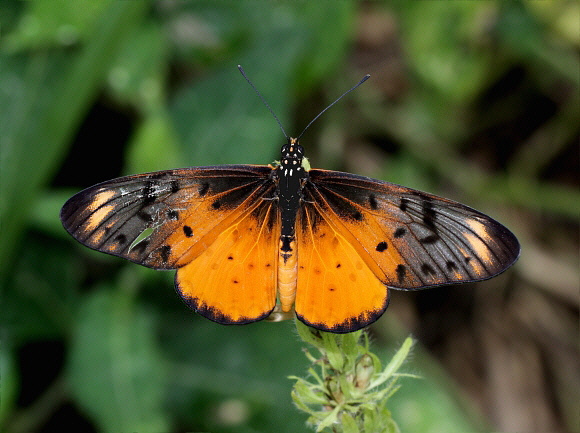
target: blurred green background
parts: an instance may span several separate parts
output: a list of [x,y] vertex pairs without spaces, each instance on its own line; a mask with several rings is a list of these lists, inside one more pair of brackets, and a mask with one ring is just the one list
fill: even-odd
[[0,430],[10,433],[67,431],[86,432],[305,432],[305,417],[291,405],[289,375],[305,375],[308,365],[292,322],[223,327],[192,314],[173,291],[173,272],[156,272],[82,247],[66,234],[58,219],[59,209],[70,195],[95,183],[126,174],[188,166],[230,163],[270,163],[285,140],[275,121],[236,69],[239,63],[279,117],[289,135],[297,135],[318,112],[368,72],[371,79],[321,117],[301,140],[314,167],[342,170],[379,178],[452,198],[488,213],[512,229],[523,245],[519,263],[499,277],[483,283],[411,293],[393,293],[389,310],[371,329],[374,347],[386,362],[409,332],[420,340],[406,370],[423,376],[422,380],[406,379],[388,405],[403,432],[507,431],[552,432],[579,431],[580,366],[578,332],[579,245],[580,5],[576,1],[446,2],[282,2],[84,1],[3,2],[0,6],[0,327]]

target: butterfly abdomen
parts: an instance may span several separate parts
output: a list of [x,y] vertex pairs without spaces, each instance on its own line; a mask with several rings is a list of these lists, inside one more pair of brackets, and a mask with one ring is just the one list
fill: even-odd
[[298,268],[296,243],[293,237],[281,236],[279,246],[278,275],[278,292],[282,311],[287,312],[291,310],[295,300],[297,281],[297,270]]

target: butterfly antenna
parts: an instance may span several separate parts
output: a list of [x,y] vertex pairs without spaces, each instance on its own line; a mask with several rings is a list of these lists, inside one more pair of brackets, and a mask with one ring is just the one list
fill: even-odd
[[283,133],[286,138],[288,138],[281,123],[278,118],[265,100],[257,89],[249,79],[246,75],[241,65],[238,65],[238,68],[242,75],[251,86],[257,94],[261,100],[268,109],[273,116],[277,122]]
[[313,119],[311,121],[304,129],[300,135],[299,134],[298,139],[300,139],[305,132],[310,126],[315,121],[326,111],[335,104],[346,95],[358,87],[362,84],[369,78],[370,78],[370,74],[366,74],[359,82],[350,89],[345,92],[323,110]]

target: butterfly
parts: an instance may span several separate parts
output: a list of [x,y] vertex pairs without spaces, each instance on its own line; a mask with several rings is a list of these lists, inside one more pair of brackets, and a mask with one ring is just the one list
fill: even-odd
[[482,213],[454,201],[376,179],[335,171],[310,168],[298,138],[288,138],[276,165],[227,165],[177,169],[128,176],[104,182],[77,193],[63,205],[60,216],[64,228],[77,240],[89,248],[124,258],[147,267],[165,270],[176,269],[175,288],[186,304],[202,316],[222,324],[243,324],[266,319],[273,311],[292,312],[307,325],[324,331],[344,333],[360,329],[377,320],[388,307],[390,289],[413,290],[448,284],[481,281],[503,272],[517,260],[520,250],[518,240],[506,227]]

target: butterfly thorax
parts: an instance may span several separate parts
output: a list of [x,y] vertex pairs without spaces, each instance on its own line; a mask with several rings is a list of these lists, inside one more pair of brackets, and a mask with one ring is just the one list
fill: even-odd
[[302,165],[304,150],[296,138],[290,138],[287,144],[282,147],[280,165],[276,168],[277,187],[281,224],[281,233],[279,245],[278,287],[282,311],[289,311],[294,303],[296,286],[297,268],[297,255],[295,237],[295,229],[296,217],[302,197],[302,188],[309,175]]
[[303,148],[295,138],[289,138],[288,144],[284,145],[281,150],[281,157],[280,164],[277,168],[277,189],[279,204],[281,211],[281,236],[294,237],[294,229],[297,211],[299,207],[302,196],[302,187],[308,174],[302,165],[304,152]]

